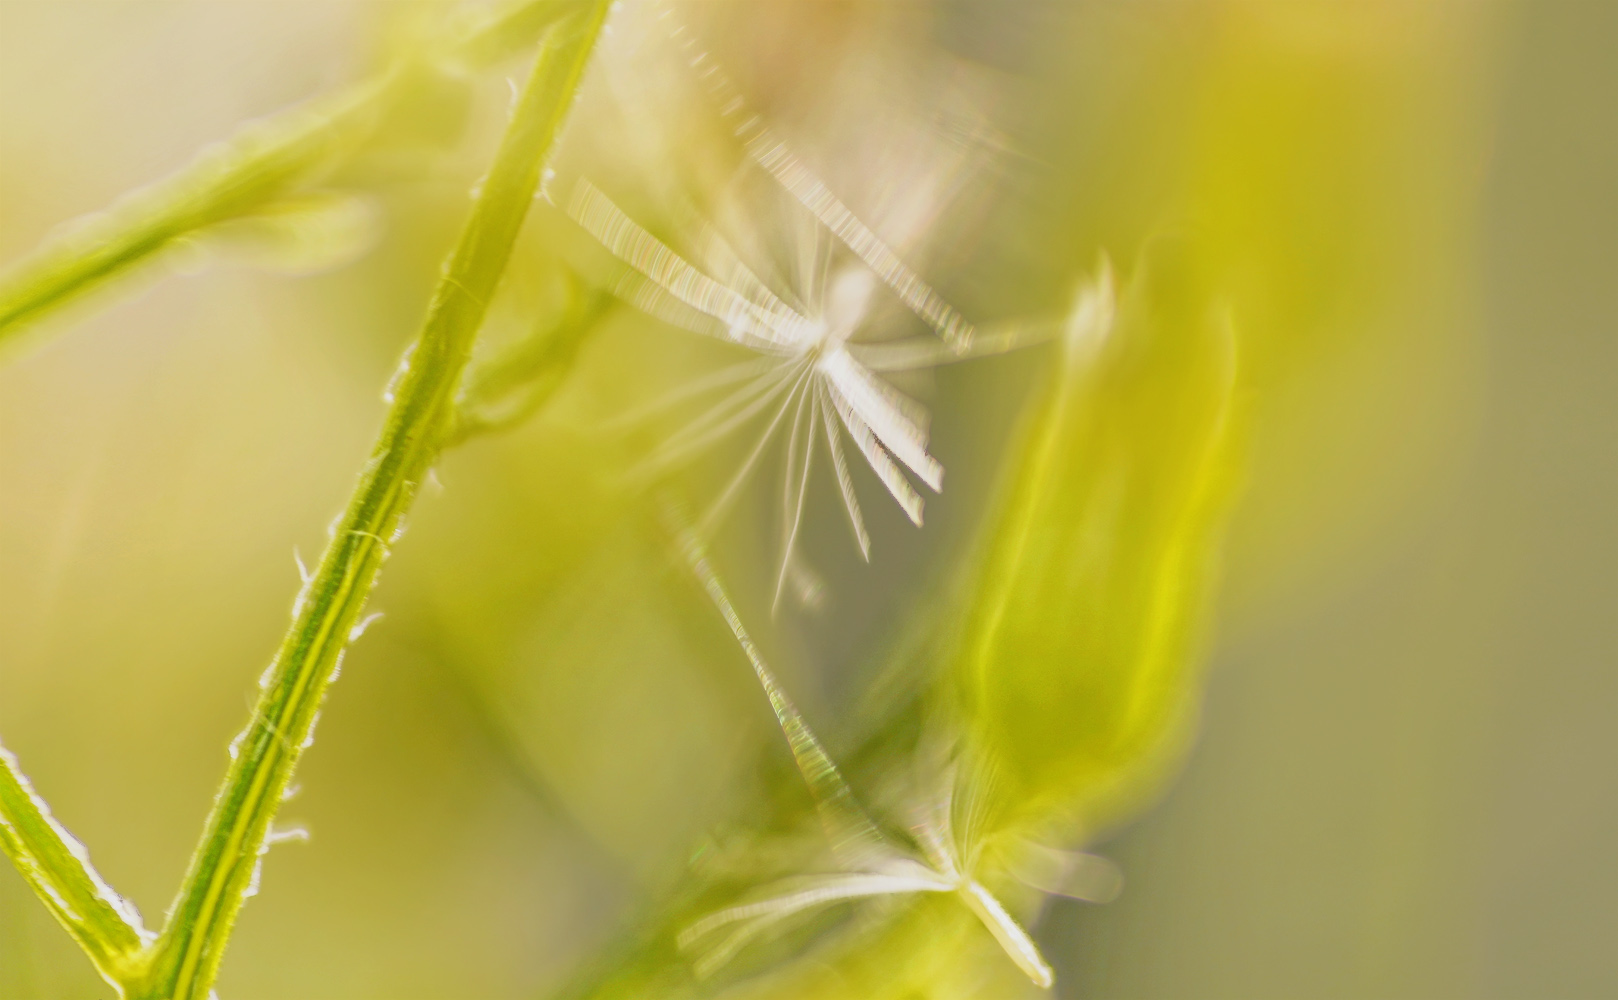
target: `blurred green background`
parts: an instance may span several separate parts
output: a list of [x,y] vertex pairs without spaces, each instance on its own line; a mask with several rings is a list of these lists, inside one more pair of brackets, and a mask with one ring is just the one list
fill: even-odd
[[[1165,802],[1104,845],[1129,880],[1116,904],[1050,903],[1038,931],[1064,997],[1618,997],[1618,774],[1618,40],[1618,5],[1602,0],[1340,2],[946,3],[711,7],[706,19],[737,22],[728,50],[778,64],[779,88],[818,77],[813,55],[841,30],[993,97],[991,117],[1013,151],[970,240],[935,253],[944,290],[974,316],[1047,310],[1104,248],[1126,269],[1151,237],[1188,232],[1241,317],[1251,464],[1227,550],[1200,742]],[[621,312],[586,351],[574,383],[540,421],[446,458],[373,602],[388,615],[351,651],[284,815],[313,837],[272,851],[225,960],[225,998],[527,997],[555,988],[674,872],[703,831],[753,786],[755,749],[777,737],[725,638],[666,592],[655,535],[607,475],[596,425],[607,400],[703,350]],[[106,876],[155,923],[174,888],[297,584],[292,547],[312,561],[381,416],[380,392],[418,318],[500,119],[505,85],[497,73],[422,109],[345,181],[373,228],[348,265],[299,278],[187,254],[75,309],[0,371],[0,734]],[[358,78],[435,8],[428,4],[6,0],[0,7],[0,262],[18,258],[57,225],[172,169],[239,122]],[[813,720],[848,713],[914,595],[959,552],[990,487],[1012,402],[1038,355],[942,373],[931,390],[936,447],[952,478],[918,534],[891,509],[871,510],[879,550],[869,570],[853,559],[830,507],[809,528],[832,594],[820,615],[788,613],[770,630],[782,673]],[[0,998],[93,998],[107,991],[19,879],[0,872]],[[772,550],[763,501],[743,509],[719,547],[745,591],[765,586]],[[532,267],[548,230],[539,218],[526,248]],[[742,608],[765,623],[767,599]]]

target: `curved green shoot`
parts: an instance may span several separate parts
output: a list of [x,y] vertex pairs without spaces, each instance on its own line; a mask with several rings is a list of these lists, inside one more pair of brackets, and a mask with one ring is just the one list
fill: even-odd
[[106,210],[71,224],[0,276],[0,345],[11,340],[31,323],[112,278],[126,273],[189,233],[248,212],[329,168],[368,134],[384,98],[391,92],[392,74],[386,74],[333,97],[305,104],[247,126],[233,137],[205,150],[173,175],[128,195]]
[[[372,77],[330,97],[312,100],[247,125],[236,134],[209,147],[176,172],[130,194],[107,209],[69,224],[0,275],[0,346],[6,346],[38,320],[114,278],[126,274],[187,235],[249,213],[328,174],[363,145],[390,106],[412,86],[409,58]],[[448,33],[450,37],[420,56],[477,65],[505,55],[578,7],[563,0],[518,0],[490,14],[466,15]]]
[[87,953],[100,973],[111,982],[118,982],[139,965],[142,950],[152,935],[144,929],[134,908],[116,894],[91,866],[85,848],[58,823],[22,773],[13,755],[0,745],[0,847],[58,921]]

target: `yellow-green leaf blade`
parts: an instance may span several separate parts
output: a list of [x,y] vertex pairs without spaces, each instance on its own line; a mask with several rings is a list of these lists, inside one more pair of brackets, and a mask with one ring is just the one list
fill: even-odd
[[1158,250],[1139,274],[1108,324],[1108,278],[1083,300],[1065,340],[1055,383],[1027,420],[988,548],[961,661],[966,710],[980,747],[1003,769],[1009,798],[1022,810],[1077,807],[1093,822],[1092,799],[1145,792],[1149,769],[1196,703],[1196,635],[1206,601],[1224,505],[1233,478],[1235,351],[1228,317],[1196,280],[1183,255]]

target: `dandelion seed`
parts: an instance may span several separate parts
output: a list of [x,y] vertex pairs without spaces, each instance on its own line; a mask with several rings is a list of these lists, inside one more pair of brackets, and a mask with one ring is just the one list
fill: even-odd
[[[826,226],[956,351],[968,350],[975,335],[974,326],[939,295],[821,181],[759,115],[748,110],[745,98],[709,54],[699,48],[691,33],[677,25],[668,31],[708,90],[720,112],[744,146],[750,158]],[[673,23],[666,9],[661,18]]]
[[914,857],[885,837],[856,801],[846,781],[764,661],[712,567],[695,532],[670,511],[679,546],[688,565],[740,645],[766,695],[812,798],[835,857],[847,869],[840,873],[797,877],[767,886],[762,898],[717,911],[690,924],[678,937],[680,948],[698,952],[694,966],[699,976],[711,976],[757,936],[792,916],[839,902],[882,896],[903,896],[923,892],[953,893],[975,914],[1016,965],[1040,988],[1052,987],[1055,975],[1026,931],[971,870],[975,852],[960,850],[951,819],[952,803],[949,796],[920,818],[912,830],[924,857]]
[[[644,408],[643,413],[659,413],[680,402],[735,385],[708,412],[666,440],[633,473],[634,478],[653,479],[683,465],[767,412],[767,424],[740,468],[701,518],[704,532],[714,528],[768,447],[782,434],[787,438],[787,470],[782,495],[782,543],[776,600],[787,582],[816,450],[824,441],[857,548],[869,560],[870,538],[849,471],[843,441],[845,433],[908,519],[921,526],[925,501],[907,477],[913,475],[935,493],[942,489],[943,467],[928,451],[928,415],[923,407],[878,377],[861,359],[867,345],[850,342],[866,323],[877,282],[859,266],[845,268],[815,289],[802,289],[814,305],[796,306],[765,284],[711,228],[702,233],[707,270],[697,267],[636,223],[586,178],[577,179],[566,213],[626,267],[612,291],[651,315],[688,330],[752,350],[763,358],[727,368]],[[888,372],[924,368],[965,357],[1013,349],[1050,335],[1055,325],[1039,328],[1006,328],[972,352],[920,351],[912,343],[876,355]]]
[[[863,559],[870,560],[871,537],[850,470],[849,442],[910,522],[920,527],[926,510],[922,488],[940,493],[945,469],[929,451],[928,411],[888,383],[883,376],[1006,352],[1046,340],[1061,332],[1060,321],[1008,324],[982,330],[966,320],[821,182],[766,124],[692,35],[665,7],[656,13],[665,33],[713,95],[720,115],[747,147],[749,158],[789,196],[788,236],[798,234],[797,270],[783,279],[765,255],[742,256],[681,191],[664,189],[680,233],[681,251],[652,235],[585,176],[575,178],[557,205],[624,266],[609,287],[618,298],[674,326],[752,351],[759,359],[727,366],[613,421],[619,427],[704,399],[711,408],[659,444],[631,471],[630,480],[648,482],[667,475],[750,427],[761,425],[733,477],[722,485],[697,522],[705,536],[718,526],[769,449],[784,446],[786,453],[780,495],[780,547],[774,606],[786,594],[807,592],[793,582],[796,548],[815,464],[827,460],[855,544]],[[883,287],[933,330],[930,335],[895,339],[878,327],[878,295]],[[758,229],[754,207],[728,206],[747,214],[739,227]],[[660,124],[638,108],[628,109],[648,129],[655,132]]]

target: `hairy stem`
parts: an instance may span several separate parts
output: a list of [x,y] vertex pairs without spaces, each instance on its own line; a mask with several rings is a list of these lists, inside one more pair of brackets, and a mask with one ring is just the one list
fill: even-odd
[[[254,210],[329,173],[364,143],[391,104],[409,89],[412,63],[405,61],[376,76],[328,98],[314,100],[247,125],[235,135],[207,149],[175,173],[130,194],[106,210],[75,221],[0,274],[0,347],[6,346],[34,322],[111,279],[124,275],[188,234]],[[576,0],[513,0],[489,13],[468,13],[445,29],[449,39],[416,56],[423,60],[441,59],[474,66],[501,58],[579,6]]]
[[236,914],[252,891],[271,822],[303,749],[310,741],[321,702],[419,482],[437,452],[471,348],[536,189],[544,159],[570,105],[607,8],[605,0],[572,6],[577,15],[551,28],[470,217],[433,296],[422,331],[407,355],[380,438],[316,571],[302,591],[293,622],[261,683],[262,692],[248,726],[232,744],[233,760],[136,996],[169,1000],[200,1000],[209,992]]
[[0,276],[0,345],[11,340],[32,322],[93,288],[136,267],[184,235],[249,211],[326,169],[368,134],[383,98],[390,93],[391,74],[367,82],[337,96],[303,105],[250,125],[226,141],[208,149],[176,173],[127,196],[106,211],[74,222]]
[[7,855],[57,920],[82,947],[105,978],[116,984],[140,963],[140,954],[149,935],[144,931],[134,910],[109,887],[91,865],[84,847],[60,826],[22,773],[14,757],[0,745],[0,851]]

